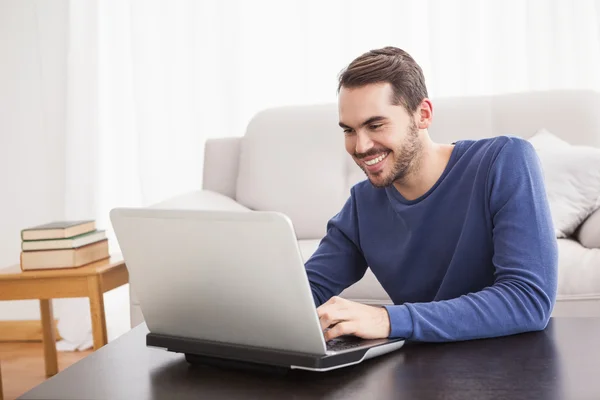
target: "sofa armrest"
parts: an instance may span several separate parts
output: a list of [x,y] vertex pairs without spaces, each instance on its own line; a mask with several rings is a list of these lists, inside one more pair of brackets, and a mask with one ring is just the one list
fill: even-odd
[[209,139],[205,142],[202,189],[213,191],[229,197],[235,200],[241,144],[242,137],[229,137],[227,138]]
[[216,192],[208,190],[200,190],[196,191],[190,192],[167,199],[149,207],[152,208],[161,208],[184,209],[207,210],[234,211],[251,211],[231,198]]
[[582,224],[577,231],[575,235],[577,240],[579,241],[581,245],[587,248],[600,248],[600,209],[598,209],[587,218]]

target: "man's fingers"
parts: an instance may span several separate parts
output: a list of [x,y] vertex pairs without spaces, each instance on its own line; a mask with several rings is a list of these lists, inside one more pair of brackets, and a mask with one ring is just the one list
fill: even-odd
[[361,337],[366,339],[383,338],[388,337],[390,332],[390,325],[389,316],[385,308],[370,306],[347,300],[337,297],[332,297],[329,301],[317,308],[318,315],[325,339],[330,340],[339,336],[350,335]]
[[331,326],[343,321],[350,319],[350,313],[348,309],[343,309],[332,307],[327,307],[322,310],[318,313],[321,326],[323,330]]
[[351,319],[353,317],[351,309],[348,306],[348,302],[338,297],[334,297],[317,309],[322,331],[340,322]]
[[356,321],[345,321],[339,323],[327,331],[324,335],[326,342],[340,336],[347,335],[352,335],[356,333]]

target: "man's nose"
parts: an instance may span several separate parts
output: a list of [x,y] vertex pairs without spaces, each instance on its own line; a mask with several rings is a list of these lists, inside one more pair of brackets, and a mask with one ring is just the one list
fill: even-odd
[[365,153],[373,147],[373,143],[367,134],[358,132],[357,135],[356,149],[355,150],[357,154],[361,154]]

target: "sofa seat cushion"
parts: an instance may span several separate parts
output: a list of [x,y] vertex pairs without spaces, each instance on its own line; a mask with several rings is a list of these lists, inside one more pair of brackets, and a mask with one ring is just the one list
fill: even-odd
[[231,198],[216,192],[208,190],[198,190],[169,198],[153,205],[149,208],[185,209],[198,210],[242,211],[250,211],[249,209],[241,205]]
[[575,240],[567,239],[558,239],[559,257],[558,284],[558,300],[571,299],[581,299],[600,298],[600,249],[589,249],[584,247]]
[[585,220],[576,233],[576,238],[584,247],[600,249],[600,208],[589,217]]
[[299,240],[298,243],[302,258],[305,263],[308,259],[309,259],[319,246],[320,240]]

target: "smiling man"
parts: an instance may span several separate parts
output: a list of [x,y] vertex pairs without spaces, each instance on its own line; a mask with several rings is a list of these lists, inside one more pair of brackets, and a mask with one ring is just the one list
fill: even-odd
[[[443,144],[433,142],[427,131],[433,119],[433,104],[429,99],[422,70],[409,54],[399,48],[387,47],[362,54],[339,75],[339,124],[344,133],[346,150],[369,178],[354,186],[344,207],[327,223],[327,232],[316,251],[305,264],[325,338],[329,340],[342,335],[353,335],[365,338],[401,337],[417,341],[452,341],[494,337],[545,329],[555,302],[557,285],[557,246],[540,164],[532,146],[525,140],[508,136]],[[361,279],[369,266],[395,305],[369,306],[338,297],[344,289]]]

